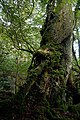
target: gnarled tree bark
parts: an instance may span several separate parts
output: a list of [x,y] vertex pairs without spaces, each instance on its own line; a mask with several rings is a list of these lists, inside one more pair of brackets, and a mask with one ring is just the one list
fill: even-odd
[[28,72],[28,75],[26,83],[21,87],[19,91],[16,95],[15,100],[19,101],[19,104],[22,105],[25,103],[26,114],[27,120],[49,120],[54,119],[51,108],[54,107],[60,107],[65,101],[65,90],[66,84],[69,78],[70,78],[72,63],[72,41],[71,37],[73,29],[74,23],[73,21],[74,19],[71,5],[67,3],[64,3],[64,0],[60,0],[60,2],[55,3],[55,0],[49,0],[49,2],[47,6],[47,11],[46,9],[47,16],[45,22],[41,31],[42,40],[40,45],[40,49],[33,55],[32,63]]

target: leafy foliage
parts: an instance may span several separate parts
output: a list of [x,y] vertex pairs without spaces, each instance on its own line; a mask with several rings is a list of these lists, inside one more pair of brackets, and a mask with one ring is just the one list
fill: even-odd
[[[19,80],[22,84],[26,78],[27,74],[27,70],[30,64],[31,59],[33,54],[39,47],[39,45],[41,37],[39,31],[42,26],[43,20],[45,17],[45,6],[47,2],[47,0],[45,2],[43,1],[35,0],[37,1],[31,0],[12,0],[4,1],[6,0],[1,0],[0,3],[0,50],[1,48],[0,55],[0,76],[2,76],[4,78],[4,75],[8,77],[9,81],[10,81],[9,77],[10,75],[12,80],[14,77],[16,81],[17,78],[16,77],[17,74]],[[3,81],[4,84],[4,79]]]

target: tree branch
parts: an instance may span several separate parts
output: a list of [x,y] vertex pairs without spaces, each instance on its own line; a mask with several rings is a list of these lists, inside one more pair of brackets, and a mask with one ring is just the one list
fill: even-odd
[[31,50],[23,49],[24,48],[19,48],[16,50],[20,50],[28,52],[32,54],[35,53]]
[[[73,44],[72,42],[72,50],[73,56],[79,69],[80,69],[80,67],[77,60],[74,49]],[[73,43],[75,39],[74,34],[73,33]]]

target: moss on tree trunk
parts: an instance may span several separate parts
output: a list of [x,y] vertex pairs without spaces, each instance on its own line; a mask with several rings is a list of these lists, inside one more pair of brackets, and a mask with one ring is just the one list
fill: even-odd
[[47,16],[45,22],[41,31],[42,39],[41,43],[40,48],[33,56],[32,63],[28,71],[28,74],[26,82],[20,89],[18,93],[15,96],[14,103],[14,105],[17,100],[17,104],[20,106],[18,109],[19,111],[21,107],[25,107],[23,109],[21,108],[20,114],[22,114],[21,118],[24,114],[24,112],[26,113],[24,120],[26,120],[25,118],[27,118],[27,120],[57,120],[58,119],[59,120],[59,118],[52,109],[55,107],[55,108],[59,108],[63,105],[65,105],[66,99],[65,92],[67,80],[69,79],[71,69],[72,65],[72,50],[71,46],[72,46],[71,36],[73,29],[73,13],[71,9],[71,5],[68,5],[68,3],[63,3],[63,0],[61,1],[60,5],[54,6],[54,0],[51,3],[49,0],[49,3],[47,7]]

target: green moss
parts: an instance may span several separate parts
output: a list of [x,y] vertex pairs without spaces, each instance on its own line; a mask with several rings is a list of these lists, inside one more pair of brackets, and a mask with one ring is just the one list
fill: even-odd
[[69,106],[68,109],[69,111],[77,115],[78,116],[80,116],[80,103],[78,104]]

